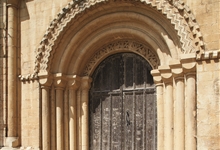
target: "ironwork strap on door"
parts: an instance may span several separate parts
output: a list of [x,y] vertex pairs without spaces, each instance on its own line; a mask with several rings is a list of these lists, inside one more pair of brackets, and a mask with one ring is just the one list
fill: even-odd
[[135,54],[130,53],[114,55],[108,58],[101,63],[95,72],[93,78],[94,79],[90,93],[90,149],[94,150],[156,150],[156,105],[155,90],[152,79],[149,73],[151,69],[146,60]]

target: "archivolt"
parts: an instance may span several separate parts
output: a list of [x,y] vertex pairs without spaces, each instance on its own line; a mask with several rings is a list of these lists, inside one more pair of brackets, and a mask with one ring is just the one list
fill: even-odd
[[87,64],[83,74],[84,75],[86,76],[91,75],[100,62],[101,61],[105,59],[108,55],[118,52],[121,52],[126,51],[136,53],[138,54],[147,60],[153,69],[156,69],[159,65],[160,62],[159,59],[153,50],[145,45],[141,43],[136,42],[127,40],[123,41],[117,41],[109,44],[101,48],[91,59]]
[[[204,46],[198,24],[196,22],[195,18],[189,9],[181,0],[174,3],[170,2],[170,0],[138,0],[146,5],[154,8],[158,11],[165,15],[168,20],[173,24],[176,31],[180,39],[182,46],[182,53],[190,53],[203,50]],[[41,71],[50,72],[50,63],[53,58],[54,50],[56,46],[59,41],[57,41],[58,37],[61,35],[65,28],[78,14],[82,14],[87,9],[93,6],[98,6],[98,4],[107,3],[114,3],[114,1],[123,1],[125,0],[80,0],[78,1],[72,1],[64,8],[62,10],[57,16],[51,23],[44,36],[37,51],[37,54],[35,64],[35,74]],[[135,0],[125,1],[127,2],[137,1]]]

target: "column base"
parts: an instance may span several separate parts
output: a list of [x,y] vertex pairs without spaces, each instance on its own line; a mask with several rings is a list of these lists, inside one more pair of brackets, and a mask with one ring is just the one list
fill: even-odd
[[21,148],[16,148],[6,147],[2,147],[0,150],[19,150]]
[[18,137],[6,137],[5,140],[5,148],[15,148],[19,146]]

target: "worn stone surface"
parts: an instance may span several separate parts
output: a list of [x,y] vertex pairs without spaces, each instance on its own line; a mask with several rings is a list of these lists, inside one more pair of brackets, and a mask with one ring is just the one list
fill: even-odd
[[[163,150],[165,146],[172,148],[179,145],[174,142],[180,140],[184,146],[183,135],[192,127],[193,136],[187,133],[186,138],[190,136],[191,140],[186,140],[185,149],[194,150],[193,145],[199,150],[220,150],[220,144],[220,24],[220,0],[171,0],[142,0],[138,1],[108,0],[88,0],[83,2],[68,0],[20,0],[16,7],[18,13],[13,14],[8,8],[14,8],[15,0],[0,0],[0,147],[5,145],[7,133],[5,127],[12,124],[15,128],[19,144],[18,150],[35,150],[42,149],[42,129],[51,129],[45,136],[50,143],[47,149],[56,150],[57,140],[60,139],[59,144],[64,139],[56,138],[57,124],[66,132],[72,129],[68,129],[68,105],[68,83],[73,79],[77,84],[77,88],[70,96],[76,101],[73,106],[76,114],[73,123],[69,125],[76,127],[76,135],[71,135],[71,139],[75,139],[73,147],[80,149],[88,147],[87,114],[87,103],[83,105],[82,101],[88,100],[87,91],[83,93],[81,79],[85,75],[90,77],[100,62],[110,55],[121,52],[133,52],[143,57],[149,62],[157,62],[152,68],[157,69],[155,77],[155,83],[160,83],[160,101],[165,99],[170,100],[170,110],[166,111],[169,117],[164,116],[164,103],[159,102],[161,112],[157,112],[162,120],[169,119],[169,123],[159,120],[159,134],[164,137],[164,130],[169,129],[172,134],[166,135],[168,143],[164,144],[163,138],[159,139],[158,150]],[[189,90],[194,87],[187,87],[187,77],[193,69],[195,76],[195,91],[186,92],[183,99],[193,98],[192,94],[196,94],[194,100],[197,109],[192,114],[193,108],[188,108],[188,102],[185,108],[176,104],[178,95],[184,96],[179,91]],[[62,85],[65,104],[62,109],[64,112],[59,113],[59,119],[56,115],[57,111],[56,100],[56,88],[54,80],[59,78],[63,80]],[[44,113],[49,116],[42,118],[42,85],[47,86],[49,98],[49,106]],[[8,97],[13,96],[16,103],[16,112],[15,123],[8,123],[8,115],[12,111],[8,105]],[[13,71],[13,80],[8,81],[10,76],[9,71],[12,67],[8,63],[11,58],[8,50],[12,49],[16,46],[16,57],[12,58],[15,65]],[[189,114],[185,119],[182,113],[182,124],[176,121],[178,108],[184,108],[185,114]],[[173,79],[179,76],[184,78],[184,89],[179,89]],[[18,30],[12,31],[14,26],[7,22],[10,17],[17,17]],[[172,95],[163,94],[164,83],[170,84],[169,91]],[[193,61],[197,66],[192,65],[190,56],[186,55],[181,59],[181,53],[189,53],[194,54]],[[15,85],[10,83],[17,83],[15,93],[10,93],[8,89]],[[42,127],[42,120],[50,117],[46,128]],[[185,126],[184,130],[177,132],[172,127]],[[61,146],[68,150],[68,140]],[[173,129],[176,137],[181,134],[182,139],[173,138]],[[15,35],[17,40],[11,40]],[[72,76],[77,74],[77,80]],[[38,81],[39,78],[47,80]],[[196,143],[191,141],[196,138]],[[60,85],[60,81],[55,82]]]

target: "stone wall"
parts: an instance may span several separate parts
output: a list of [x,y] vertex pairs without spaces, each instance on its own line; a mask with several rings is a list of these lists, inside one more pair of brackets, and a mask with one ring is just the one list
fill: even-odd
[[220,66],[219,57],[218,59],[204,60],[199,60],[197,66],[197,141],[198,145],[197,146],[198,150],[219,150],[220,146],[220,142],[219,144],[220,138]]
[[34,64],[35,58],[36,53],[35,52],[40,43],[41,40],[46,31],[47,27],[49,27],[50,23],[55,17],[62,9],[62,8],[66,6],[70,0],[30,0],[28,1],[22,0],[21,3],[20,17],[21,25],[21,47],[22,51],[21,56],[21,70],[22,74],[26,74],[33,73]]
[[23,83],[21,87],[22,91],[21,113],[21,127],[20,125],[21,133],[21,145],[24,147],[31,147],[35,149],[38,149],[40,144],[41,138],[41,125],[40,127],[41,121],[41,111],[40,106],[41,101],[39,97],[40,93],[39,87],[39,83],[36,81],[34,82],[27,82]]
[[201,32],[205,43],[205,49],[208,50],[218,50],[220,45],[220,28],[219,24],[220,18],[220,1],[218,0],[184,0],[189,7],[190,9],[193,13],[196,19],[196,20],[200,27]]
[[[219,149],[220,133],[220,87],[220,72],[219,53],[217,58],[213,59],[209,57],[205,60],[198,60],[197,69],[197,145],[197,150]],[[50,23],[57,15],[71,0],[20,0],[20,26],[19,30],[20,34],[19,45],[19,62],[21,70],[20,74],[25,75],[33,73],[34,66],[36,55],[35,51],[39,45]],[[21,120],[18,127],[22,147],[30,146],[36,149],[41,145],[40,141],[41,133],[40,123],[41,117],[39,85],[37,81],[33,82],[25,82],[18,86],[19,90],[21,90],[21,102],[18,104],[21,108],[19,116]],[[206,51],[219,50],[220,48],[220,28],[219,24],[220,18],[219,12],[220,8],[220,0],[183,0],[189,7],[189,8],[193,13],[200,28],[205,44]],[[5,50],[3,45],[5,44],[5,20],[4,22],[6,9],[5,2],[7,0],[0,0],[0,111],[0,146],[2,146],[3,142],[5,119],[4,115],[6,94],[5,61]]]

